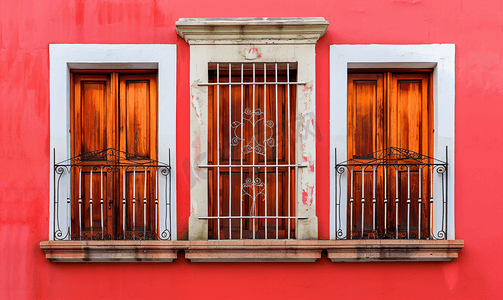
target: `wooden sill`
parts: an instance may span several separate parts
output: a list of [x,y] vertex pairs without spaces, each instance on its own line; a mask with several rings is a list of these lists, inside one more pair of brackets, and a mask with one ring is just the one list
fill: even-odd
[[335,241],[318,240],[227,240],[223,241],[44,241],[40,243],[40,248],[46,252],[46,258],[54,262],[171,262],[177,258],[178,251],[183,250],[186,258],[192,262],[313,262],[320,258],[323,250],[327,250],[327,257],[333,262],[366,262],[389,261],[450,261],[458,256],[458,252],[464,247],[464,241],[460,240],[342,240]]

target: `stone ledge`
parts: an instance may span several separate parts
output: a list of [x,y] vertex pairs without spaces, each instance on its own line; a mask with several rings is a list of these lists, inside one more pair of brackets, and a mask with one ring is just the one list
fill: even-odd
[[450,261],[457,257],[464,244],[463,240],[339,240],[335,241],[323,240],[226,240],[224,241],[44,241],[40,243],[40,248],[46,252],[46,258],[54,262],[171,262],[177,258],[178,251],[183,250],[186,258],[192,262],[313,262],[320,258],[323,250],[327,250],[327,257],[333,262],[422,261]]
[[303,240],[279,240],[275,241],[263,240],[228,240],[224,241],[191,241],[185,251],[185,258],[193,262],[313,262],[320,258],[322,250],[317,244],[317,241]]
[[333,262],[360,262],[405,261],[413,262],[414,261],[450,261],[458,256],[458,252],[464,247],[464,240],[343,240],[341,241],[333,241],[325,247],[327,250],[327,257]]
[[171,262],[177,258],[177,254],[181,247],[173,242],[157,241],[42,241],[40,244],[41,249],[45,252],[46,258],[54,262]]

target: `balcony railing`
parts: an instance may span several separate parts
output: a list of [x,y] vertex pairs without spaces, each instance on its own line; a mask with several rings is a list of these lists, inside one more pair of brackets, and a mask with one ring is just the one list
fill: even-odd
[[54,164],[53,234],[55,240],[171,240],[171,160],[169,155],[169,164],[110,148],[104,150],[92,151]]
[[446,150],[446,162],[404,149],[392,147],[368,155],[356,157],[341,163],[335,162],[335,198],[335,217],[336,239],[447,239],[447,206],[448,196],[447,185],[448,167]]

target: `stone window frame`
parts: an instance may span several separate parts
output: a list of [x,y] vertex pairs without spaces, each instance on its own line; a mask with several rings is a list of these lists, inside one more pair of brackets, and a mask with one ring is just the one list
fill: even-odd
[[[190,106],[190,139],[191,147],[190,158],[191,178],[189,230],[189,240],[208,240],[208,220],[203,218],[208,217],[208,171],[197,166],[207,164],[206,150],[208,146],[207,135],[208,88],[197,84],[208,81],[208,63],[215,62],[224,63],[250,63],[297,62],[298,80],[308,84],[297,86],[296,141],[297,152],[296,163],[304,162],[309,168],[300,168],[296,185],[296,216],[308,218],[296,221],[296,239],[318,239],[318,222],[316,214],[316,186],[314,169],[316,164],[315,109],[315,46],[318,39],[326,33],[328,22],[321,18],[236,18],[234,19],[180,19],[176,24],[177,32],[190,46]],[[307,196],[304,202],[302,197],[303,193]]]

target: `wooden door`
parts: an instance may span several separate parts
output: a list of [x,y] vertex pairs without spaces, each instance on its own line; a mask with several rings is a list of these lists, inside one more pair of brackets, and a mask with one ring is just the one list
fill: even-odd
[[[209,239],[270,238],[287,238],[290,228],[290,238],[294,236],[295,222],[282,218],[263,218],[267,216],[294,216],[294,171],[288,167],[248,167],[252,165],[278,165],[293,164],[295,149],[295,86],[281,85],[267,85],[266,89],[260,85],[233,85],[230,90],[228,85],[209,88],[209,164],[218,165],[230,165],[234,167],[209,168],[209,214],[214,217],[221,216],[220,221],[214,219],[209,221]],[[220,70],[219,82],[229,82],[228,71]],[[278,71],[278,82],[287,82],[286,70]],[[263,70],[256,70],[255,82],[264,82]],[[252,73],[244,70],[243,82],[253,82]],[[274,71],[268,70],[267,82],[275,80]],[[232,76],[232,82],[240,82],[241,78],[237,70],[238,76]],[[238,218],[225,218],[225,216],[244,217],[242,221]],[[210,76],[210,82],[216,82],[215,76]]]
[[[405,149],[431,157],[432,149],[432,117],[430,72],[418,73],[402,73],[386,72],[366,73],[348,73],[348,159],[357,159],[361,162],[378,160],[379,151],[393,147]],[[363,222],[363,237],[384,236],[391,233],[396,235],[396,215],[395,204],[397,183],[399,188],[398,203],[398,233],[401,237],[407,230],[407,214],[412,215],[409,219],[409,231],[418,233],[419,168],[407,168],[413,161],[402,160],[399,167],[387,167],[386,172],[386,182],[384,178],[384,166],[375,166],[375,174],[373,166],[366,167],[363,173],[361,167],[350,168],[349,172],[353,171],[352,182],[348,181],[348,200],[353,200],[353,205],[348,201],[348,233],[356,237],[361,237]],[[427,235],[428,204],[423,206],[421,226],[423,234]],[[426,196],[430,186],[428,177],[423,176],[422,199]],[[388,207],[384,208],[384,199],[388,199]],[[410,212],[407,205],[410,194]],[[386,188],[386,198],[383,192]],[[374,211],[374,198],[376,207]]]
[[[120,126],[119,133],[119,147],[122,152],[128,154],[127,163],[144,164],[151,160],[157,161],[157,91],[156,74],[138,74],[134,75],[119,75],[119,122]],[[118,236],[129,238],[143,238],[154,239],[155,224],[155,168],[129,167],[125,170],[125,174],[126,182],[119,183],[126,185],[126,198],[125,212],[121,201],[117,201],[116,210],[122,216],[126,216],[124,225],[124,218],[116,218]],[[122,200],[124,196],[118,198]]]
[[[389,89],[386,112],[386,139],[387,147],[395,147],[412,151],[432,158],[433,125],[432,118],[433,114],[430,87],[430,81],[431,73],[388,73]],[[396,214],[390,214],[388,228],[395,228],[397,223],[399,237],[407,237],[407,222],[412,237],[417,237],[419,222],[418,218],[419,208],[418,202],[419,196],[419,168],[408,165],[415,162],[411,160],[403,160],[398,171],[399,199],[398,206],[398,222]],[[422,237],[428,237],[428,228],[429,205],[425,201],[421,213],[421,227]],[[428,199],[429,191],[431,187],[430,178],[427,174],[428,169],[422,169],[422,180],[421,199]],[[396,183],[396,169],[395,173],[389,172],[388,181],[393,187]],[[391,189],[388,194],[390,199],[396,199],[396,189]]]
[[[71,112],[71,153],[76,159],[71,162],[77,166],[72,168],[72,199],[78,199],[72,202],[72,239],[98,239],[141,238],[148,233],[149,237],[153,237],[154,217],[152,176],[156,176],[148,169],[131,167],[135,164],[157,159],[157,87],[155,74],[142,74],[132,75],[115,72],[108,72],[81,74],[72,73]],[[135,212],[135,226],[133,226],[133,193],[136,199]],[[123,197],[127,200],[125,213],[122,204]],[[128,158],[119,152],[132,154]],[[124,218],[126,222],[126,232],[124,232]],[[148,209],[144,210],[144,199]],[[133,172],[135,183],[133,191]],[[145,182],[145,169],[147,178]]]

